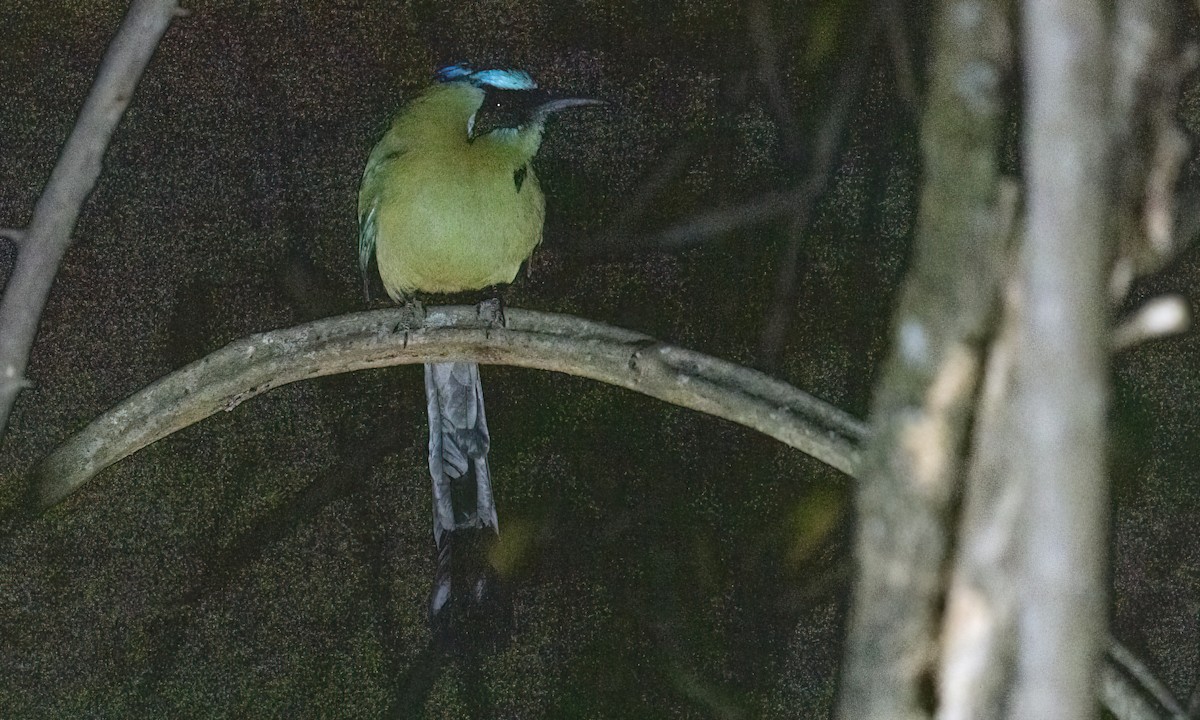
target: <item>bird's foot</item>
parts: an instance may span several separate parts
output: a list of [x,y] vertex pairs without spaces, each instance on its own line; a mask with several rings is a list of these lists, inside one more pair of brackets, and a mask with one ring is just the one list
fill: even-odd
[[500,297],[492,297],[477,304],[477,313],[480,320],[484,325],[490,329],[502,328],[506,327],[506,320],[504,312],[504,300]]
[[423,327],[426,320],[426,311],[424,305],[418,300],[414,298],[408,298],[403,301],[401,308],[404,312],[406,316],[406,324],[411,329],[415,329]]

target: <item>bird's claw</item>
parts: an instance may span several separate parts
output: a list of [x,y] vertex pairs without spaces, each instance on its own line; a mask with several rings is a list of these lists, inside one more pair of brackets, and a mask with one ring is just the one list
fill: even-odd
[[481,301],[477,306],[477,312],[479,320],[489,328],[493,329],[506,327],[506,321],[504,309],[504,302],[499,296]]
[[410,328],[419,328],[424,326],[426,319],[426,310],[423,304],[418,300],[414,298],[404,300],[402,307],[405,312],[408,316],[408,323]]

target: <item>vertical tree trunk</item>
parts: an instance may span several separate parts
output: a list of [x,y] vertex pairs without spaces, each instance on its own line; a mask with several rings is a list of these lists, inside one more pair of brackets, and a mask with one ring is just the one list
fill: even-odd
[[1018,448],[1014,467],[1025,484],[1024,535],[1019,593],[1017,678],[1011,718],[1071,719],[1095,717],[1098,669],[1106,633],[1105,570],[1108,497],[1105,462],[1105,413],[1108,391],[1109,300],[1106,290],[1111,251],[1113,181],[1109,127],[1110,45],[1103,4],[1097,0],[1025,0],[1022,9],[1021,43],[1025,72],[1025,125],[1023,137],[1027,211],[1019,274],[1024,297],[1016,341],[1014,407]]
[[948,518],[959,483],[965,439],[974,409],[983,350],[989,336],[1005,254],[996,210],[999,184],[998,144],[1006,97],[1004,82],[1012,60],[1006,0],[944,0],[938,4],[928,105],[922,118],[923,184],[914,256],[894,326],[891,351],[871,408],[873,433],[865,452],[864,472],[858,489],[858,572],[838,711],[844,719],[928,717],[939,609],[950,536]]

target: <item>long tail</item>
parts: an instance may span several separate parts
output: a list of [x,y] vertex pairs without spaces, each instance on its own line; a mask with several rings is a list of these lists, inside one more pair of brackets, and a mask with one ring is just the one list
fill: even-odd
[[[490,443],[478,365],[473,362],[425,364],[425,381],[430,425],[429,464],[433,489],[433,521],[435,541],[438,549],[438,565],[430,603],[431,617],[436,617],[450,599],[453,557],[452,548],[460,536],[477,535],[480,529],[489,527],[498,534],[498,522],[492,491],[487,456]],[[484,592],[484,575],[468,580],[474,595],[481,596]],[[471,568],[460,568],[472,575]]]

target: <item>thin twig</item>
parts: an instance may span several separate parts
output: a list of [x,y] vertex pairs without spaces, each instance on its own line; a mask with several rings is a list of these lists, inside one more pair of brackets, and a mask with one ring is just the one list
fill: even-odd
[[793,212],[798,205],[817,192],[808,183],[794,189],[772,192],[743,204],[716,209],[696,215],[653,236],[646,242],[631,241],[626,244],[669,249],[682,249],[700,244],[712,238],[727,234],[743,227],[769,222]]
[[27,234],[24,229],[16,228],[0,228],[0,238],[4,238],[16,245],[23,243]]
[[402,308],[345,315],[252,336],[233,343],[139,391],[77,433],[46,458],[35,473],[36,506],[45,507],[57,503],[109,465],[166,436],[223,409],[230,410],[250,397],[291,382],[342,372],[404,364],[461,359],[558,371],[606,382],[748,426],[852,475],[856,470],[864,426],[849,415],[782,382],[752,370],[688,350],[662,344],[645,335],[570,316],[508,309],[504,329],[481,326],[475,307],[447,307],[428,310],[423,322]]
[[610,250],[632,245],[621,240],[630,235],[630,229],[654,206],[655,202],[687,169],[701,152],[701,137],[689,137],[679,142],[664,159],[653,164],[650,172],[630,195],[630,202],[624,203],[617,215],[597,241],[590,244],[602,250]]
[[24,377],[31,348],[48,294],[82,207],[97,181],[105,151],[143,72],[176,12],[175,0],[134,0],[102,61],[94,83],[43,192],[37,202],[0,305],[0,436],[5,430],[15,399],[26,384]]
[[752,0],[747,10],[748,35],[758,62],[758,79],[766,91],[767,103],[779,129],[784,157],[790,167],[796,166],[801,158],[799,122],[793,109],[793,104],[784,87],[783,77],[779,67],[779,53],[771,21],[770,10],[766,0]]
[[892,58],[898,94],[911,111],[917,111],[921,106],[921,102],[911,44],[908,35],[906,20],[906,9],[900,0],[882,0],[880,10],[886,17],[885,25],[887,42]]
[[773,291],[773,298],[760,336],[759,354],[761,365],[774,366],[782,350],[795,310],[804,237],[817,202],[827,189],[836,168],[836,163],[852,110],[856,107],[866,88],[872,62],[872,51],[881,32],[881,26],[876,13],[872,13],[867,27],[861,29],[848,53],[848,57],[836,84],[835,97],[816,136],[805,180],[792,208],[787,244],[780,258]]
[[1124,351],[1145,342],[1186,332],[1191,324],[1191,307],[1186,298],[1175,293],[1150,299],[1117,325],[1113,332],[1112,345],[1114,351]]
[[1186,711],[1166,686],[1160,682],[1138,657],[1115,638],[1109,637],[1106,653],[1106,665],[1110,670],[1121,669],[1137,682],[1134,687],[1140,688],[1163,712],[1155,716],[1160,717],[1167,713],[1174,720],[1182,720],[1187,717]]
[[741,110],[745,104],[749,72],[737,69],[724,82],[717,110],[717,121],[714,127],[697,130],[680,140],[662,160],[655,163],[628,198],[615,217],[595,241],[587,244],[588,252],[602,254],[649,247],[694,244],[709,239],[715,233],[707,233],[700,237],[679,236],[677,230],[669,229],[665,235],[639,237],[631,232],[639,220],[646,216],[654,205],[704,152],[705,145],[726,145],[730,115]]

